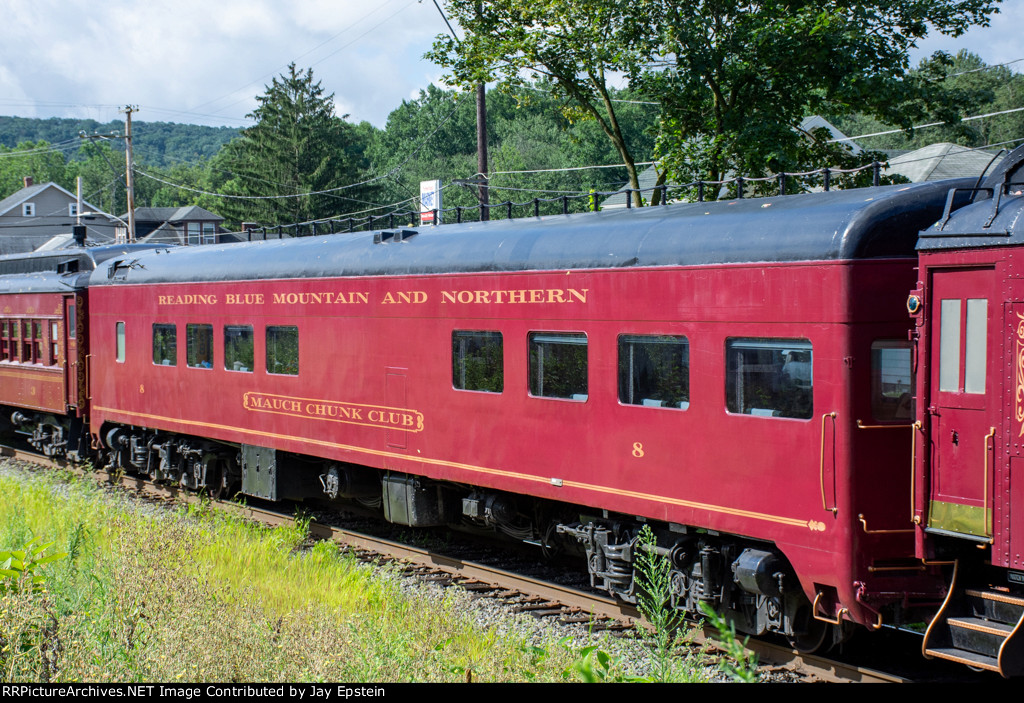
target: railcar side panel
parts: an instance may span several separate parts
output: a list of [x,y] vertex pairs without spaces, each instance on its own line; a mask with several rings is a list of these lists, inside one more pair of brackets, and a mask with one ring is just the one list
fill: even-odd
[[[888,482],[886,452],[908,453],[909,443],[891,439],[898,430],[860,430],[856,420],[869,417],[870,399],[852,394],[851,375],[869,379],[873,340],[906,337],[906,320],[898,321],[913,262],[885,261],[348,278],[97,287],[91,293],[93,431],[99,441],[103,423],[123,423],[270,447],[773,541],[789,554],[811,598],[818,583],[828,587],[825,609],[848,608],[860,622],[875,619],[855,601],[866,580],[886,590],[885,576],[868,579],[869,559],[858,548],[871,543],[873,560],[906,556],[911,550],[910,535],[867,535],[856,515],[862,513],[884,526],[907,512],[909,481],[900,481],[884,496],[854,486]],[[623,402],[619,382],[623,344],[666,337],[686,341],[688,358],[687,399],[666,408],[661,401]],[[500,393],[453,388],[453,336],[461,332],[500,333],[503,361]],[[538,379],[559,383],[536,369],[538,344],[554,353],[570,343],[584,348],[585,387],[555,398],[536,386]],[[737,387],[781,370],[754,361],[782,355],[811,400],[799,409],[772,407],[777,378],[752,390]],[[271,369],[269,360],[277,343],[268,330],[298,329],[297,369]],[[174,331],[177,358],[154,358],[154,338]],[[251,341],[251,355],[225,369],[225,354],[235,355],[238,331]],[[873,290],[869,298],[852,294],[851,277]],[[745,369],[731,387],[726,379]]]

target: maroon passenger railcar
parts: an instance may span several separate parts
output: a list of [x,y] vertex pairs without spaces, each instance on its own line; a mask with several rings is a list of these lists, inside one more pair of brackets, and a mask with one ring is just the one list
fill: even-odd
[[909,606],[937,605],[945,591],[937,567],[921,567],[909,518],[911,443],[906,427],[914,420],[913,358],[904,303],[916,280],[916,234],[940,218],[950,182],[668,207],[178,250],[111,261],[93,275],[89,291],[91,343],[91,432],[115,463],[159,478],[274,499],[324,494],[380,505],[387,520],[412,526],[467,522],[551,547],[567,542],[585,550],[592,582],[628,600],[636,598],[631,563],[639,526],[650,524],[673,564],[673,584],[682,607],[705,601],[731,614],[745,632],[778,631],[805,648],[839,636],[851,622],[873,627],[899,622]]

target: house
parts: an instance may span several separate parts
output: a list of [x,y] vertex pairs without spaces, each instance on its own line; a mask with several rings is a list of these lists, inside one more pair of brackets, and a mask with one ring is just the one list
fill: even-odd
[[[57,236],[70,234],[72,225],[77,224],[79,214],[76,196],[55,183],[34,184],[31,177],[26,177],[23,188],[0,201],[0,254],[28,253]],[[83,200],[82,213],[81,223],[87,227],[87,238],[102,242],[113,241],[119,227],[124,228],[115,218],[98,212],[98,208]]]
[[[188,245],[211,244],[224,241],[221,235],[224,231],[221,225],[225,219],[199,206],[185,206],[181,207],[137,207],[134,213],[136,242]],[[120,219],[127,221],[128,217],[126,212]]]

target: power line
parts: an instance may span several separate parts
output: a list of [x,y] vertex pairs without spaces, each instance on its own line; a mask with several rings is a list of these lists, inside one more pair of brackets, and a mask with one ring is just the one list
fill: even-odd
[[[832,139],[827,143],[835,143],[877,136],[900,133],[906,131],[902,129],[896,129],[885,131],[861,135],[850,137],[845,137],[841,139]],[[962,118],[959,122],[966,122],[996,116],[1024,111],[1024,107],[1020,107],[996,112]],[[957,124],[950,122],[935,122],[926,124],[914,126],[910,129],[921,129],[939,126]]]

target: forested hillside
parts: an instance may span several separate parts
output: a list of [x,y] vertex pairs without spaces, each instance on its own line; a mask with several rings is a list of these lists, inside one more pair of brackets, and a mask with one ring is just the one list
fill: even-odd
[[[144,160],[156,166],[164,167],[183,162],[192,162],[213,157],[222,146],[238,136],[239,129],[227,127],[213,127],[185,124],[141,121],[136,119],[133,123],[133,129],[137,134],[135,149]],[[89,119],[50,118],[46,119],[0,116],[0,145],[11,148],[25,142],[37,143],[43,141],[52,145],[79,139],[79,135],[83,130],[86,134],[124,132],[125,126],[123,120],[102,123]],[[87,158],[83,152],[72,150],[68,156],[73,159]],[[123,150],[120,144],[115,148]]]

